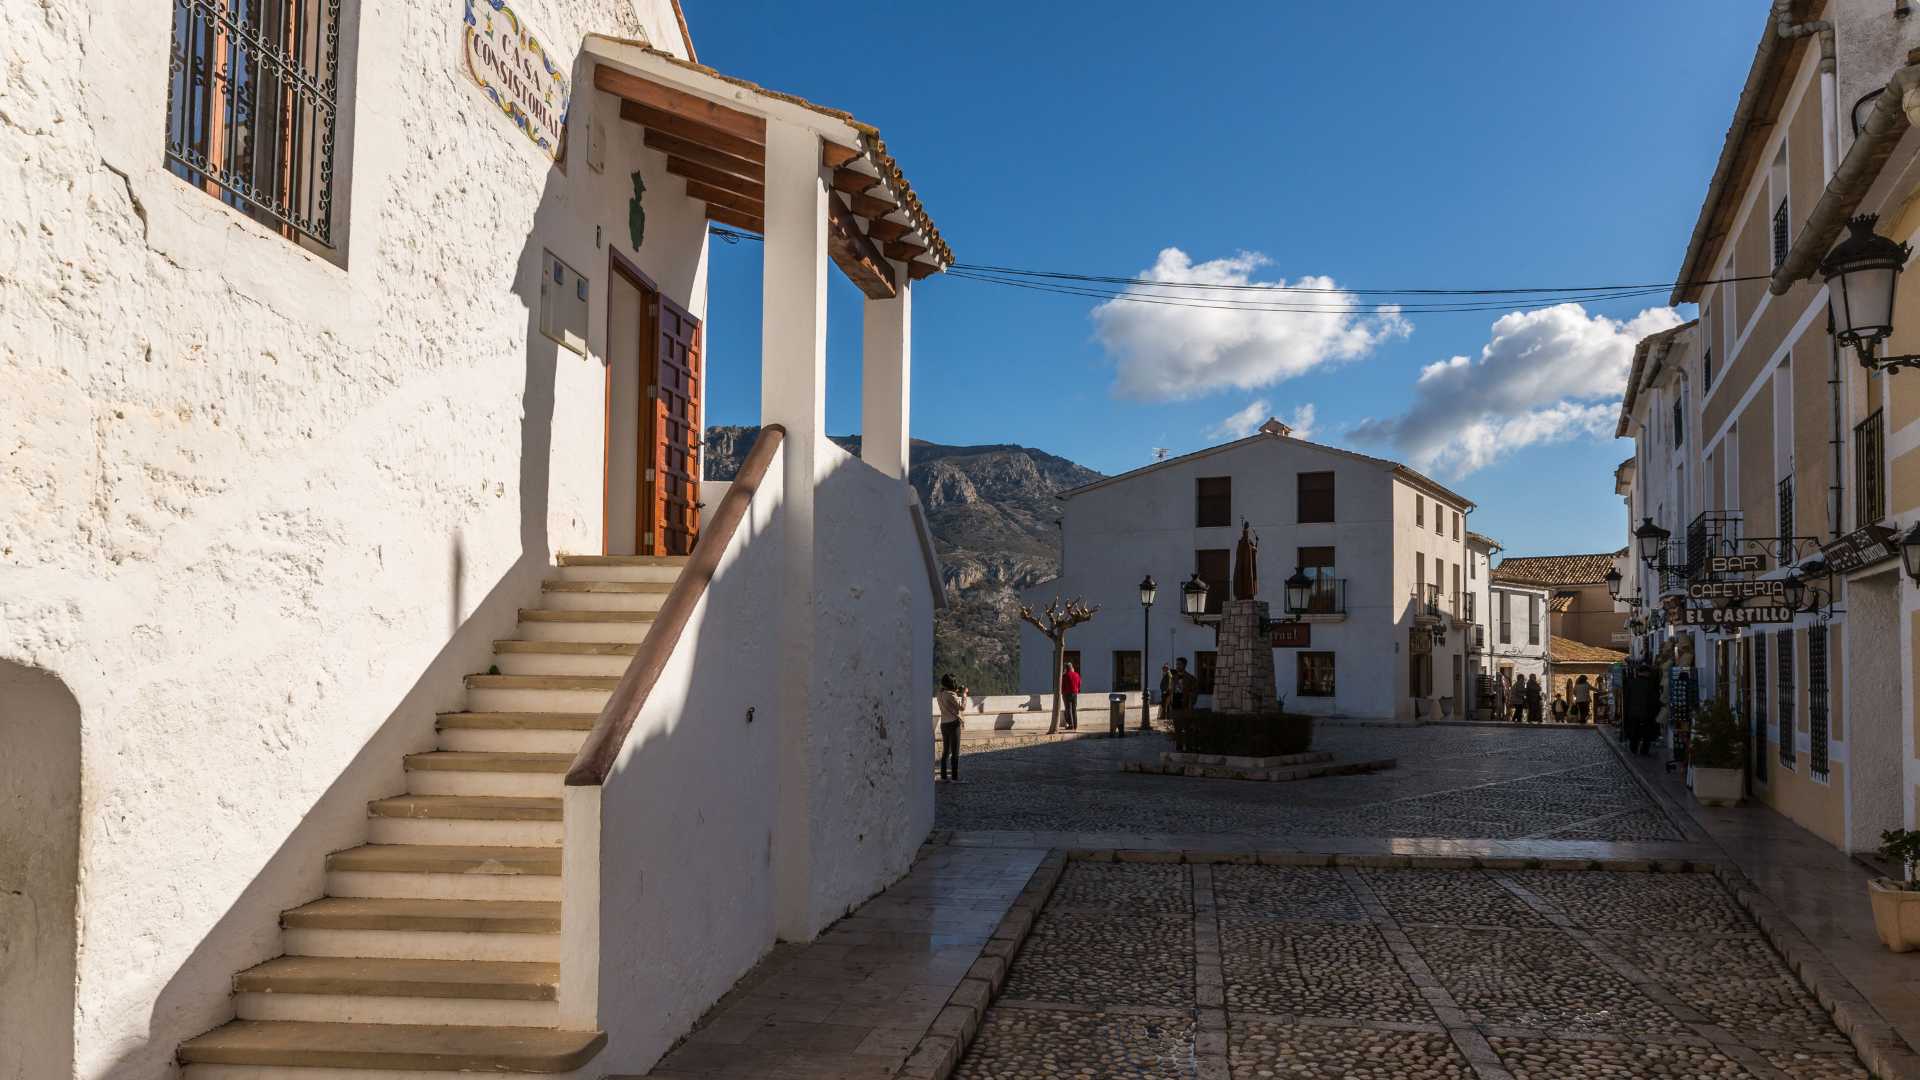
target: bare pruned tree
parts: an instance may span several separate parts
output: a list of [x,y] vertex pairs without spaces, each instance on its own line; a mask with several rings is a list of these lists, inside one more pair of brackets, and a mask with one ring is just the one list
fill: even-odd
[[1078,598],[1063,600],[1057,596],[1050,600],[1040,615],[1036,616],[1030,605],[1022,605],[1018,612],[1020,618],[1034,627],[1050,640],[1053,648],[1053,705],[1047,734],[1057,733],[1061,710],[1060,689],[1064,671],[1064,656],[1067,633],[1071,628],[1090,621],[1099,609],[1098,605],[1089,606]]

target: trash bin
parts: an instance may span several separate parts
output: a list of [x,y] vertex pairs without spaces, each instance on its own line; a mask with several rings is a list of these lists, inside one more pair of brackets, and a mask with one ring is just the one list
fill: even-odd
[[1109,693],[1110,721],[1110,735],[1123,737],[1125,732],[1125,711],[1126,695],[1122,693]]

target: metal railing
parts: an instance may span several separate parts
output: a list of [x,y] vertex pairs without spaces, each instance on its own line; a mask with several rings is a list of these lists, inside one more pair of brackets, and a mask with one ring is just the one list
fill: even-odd
[[1304,614],[1342,614],[1346,613],[1345,600],[1345,589],[1346,579],[1322,577],[1315,579]]
[[1880,522],[1886,515],[1884,422],[1882,411],[1878,410],[1855,426],[1853,432],[1855,503],[1855,519],[1853,524],[1856,528]]
[[1414,591],[1415,615],[1424,617],[1438,618],[1442,615],[1441,586],[1435,585],[1416,585]]
[[1687,580],[1697,579],[1704,569],[1709,556],[1730,554],[1736,546],[1741,529],[1742,515],[1736,511],[1702,511],[1687,527],[1684,551],[1684,575]]
[[1486,646],[1485,633],[1485,627],[1477,623],[1473,625],[1472,646],[1474,650],[1484,650]]

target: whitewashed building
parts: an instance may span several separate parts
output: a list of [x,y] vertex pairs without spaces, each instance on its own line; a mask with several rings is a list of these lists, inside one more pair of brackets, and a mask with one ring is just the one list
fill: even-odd
[[1545,587],[1501,578],[1496,567],[1489,589],[1490,599],[1487,639],[1489,673],[1497,677],[1503,670],[1511,677],[1537,676],[1544,687],[1550,682],[1550,590]]
[[1482,680],[1493,678],[1497,673],[1491,650],[1492,637],[1489,633],[1492,611],[1491,572],[1493,555],[1502,549],[1498,540],[1471,530],[1466,535],[1467,557],[1467,588],[1464,617],[1468,625],[1466,649],[1468,673],[1466,715],[1470,718],[1485,718],[1482,711],[1490,709],[1492,703],[1482,690],[1489,689]]
[[[1475,504],[1402,464],[1292,437],[1285,425],[1271,419],[1253,436],[1161,462],[1062,493],[1062,572],[1022,592],[1023,600],[1038,609],[1054,596],[1083,598],[1102,607],[1095,620],[1072,631],[1066,649],[1083,674],[1083,694],[1139,689],[1143,659],[1151,689],[1157,690],[1160,666],[1184,656],[1209,694],[1215,647],[1213,625],[1193,623],[1181,613],[1180,585],[1193,574],[1208,584],[1208,609],[1217,613],[1230,592],[1231,557],[1244,521],[1259,537],[1260,593],[1276,621],[1287,619],[1282,583],[1297,568],[1315,582],[1314,602],[1296,621],[1275,629],[1278,692],[1289,710],[1327,717],[1403,721],[1440,716],[1465,699],[1467,602],[1465,518]],[[1029,627],[1021,638],[1021,683],[1032,691],[1052,687],[1050,645]],[[1149,575],[1159,586],[1156,604],[1143,616],[1138,585]]]
[[[448,1076],[463,1073],[640,1074],[779,939],[804,940],[906,871],[933,818],[927,702],[937,567],[905,475],[912,292],[952,257],[876,131],[849,116],[699,66],[678,4],[667,0],[529,0],[383,5],[334,0],[71,0],[14,20],[0,46],[0,480],[0,1077],[103,1080]],[[838,271],[864,291],[863,454],[851,457],[824,437],[826,288]],[[702,401],[710,367],[759,364],[765,432],[735,483],[700,485]],[[708,222],[764,236],[764,306],[757,312],[708,308]],[[705,354],[706,326],[759,317],[761,355]],[[472,974],[480,961],[522,963],[504,991]],[[391,996],[397,964],[415,992]]]

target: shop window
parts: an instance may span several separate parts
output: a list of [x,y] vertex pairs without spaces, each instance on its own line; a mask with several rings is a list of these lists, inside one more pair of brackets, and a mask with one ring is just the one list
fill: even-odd
[[1827,625],[1819,624],[1808,628],[1810,746],[1809,750],[1810,770],[1813,775],[1824,777],[1829,773],[1829,738],[1827,650]]

